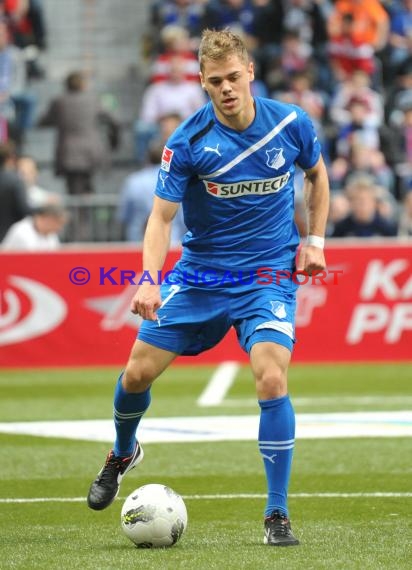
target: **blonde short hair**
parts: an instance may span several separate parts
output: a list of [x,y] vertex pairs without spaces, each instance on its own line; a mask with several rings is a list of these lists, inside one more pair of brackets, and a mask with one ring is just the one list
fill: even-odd
[[203,71],[206,60],[210,60],[217,61],[225,59],[232,55],[236,55],[247,65],[249,61],[249,55],[242,38],[239,35],[235,34],[227,28],[226,29],[217,31],[213,30],[205,29],[202,33],[198,56],[201,71]]

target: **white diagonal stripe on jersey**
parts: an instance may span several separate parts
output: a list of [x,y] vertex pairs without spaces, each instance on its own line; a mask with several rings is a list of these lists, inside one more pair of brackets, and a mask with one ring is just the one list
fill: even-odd
[[215,178],[225,173],[255,152],[261,148],[288,125],[292,121],[297,118],[297,113],[294,111],[288,115],[279,123],[266,135],[261,139],[221,168],[216,171],[209,174],[200,174],[199,179],[208,179]]

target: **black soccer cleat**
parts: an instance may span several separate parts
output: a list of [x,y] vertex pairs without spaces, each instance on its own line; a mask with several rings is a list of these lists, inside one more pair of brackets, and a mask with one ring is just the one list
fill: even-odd
[[265,529],[264,544],[272,546],[291,546],[299,544],[299,540],[295,538],[292,533],[289,519],[279,511],[275,509],[270,516],[265,518],[264,525]]
[[119,492],[120,484],[124,475],[142,461],[144,455],[142,447],[136,442],[135,450],[131,456],[124,458],[115,456],[112,449],[107,456],[105,464],[100,471],[90,488],[87,499],[88,506],[94,510],[102,510],[108,507],[114,500]]

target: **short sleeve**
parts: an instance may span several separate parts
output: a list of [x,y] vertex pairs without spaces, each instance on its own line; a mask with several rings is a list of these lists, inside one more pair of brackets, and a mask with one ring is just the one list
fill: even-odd
[[163,150],[161,162],[155,193],[156,196],[174,202],[181,202],[185,193],[189,181],[192,176],[192,171],[190,155],[190,148],[187,140],[175,133],[167,142]]
[[313,123],[307,113],[299,109],[298,116],[300,152],[299,156],[296,162],[303,170],[309,169],[316,165],[321,155],[321,147]]

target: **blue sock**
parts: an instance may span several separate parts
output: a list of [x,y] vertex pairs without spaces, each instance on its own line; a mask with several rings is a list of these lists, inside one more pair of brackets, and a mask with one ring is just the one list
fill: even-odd
[[267,481],[268,491],[268,497],[264,516],[269,516],[275,509],[288,516],[287,496],[295,437],[295,415],[289,396],[284,397],[267,400],[258,400],[261,410],[259,430],[259,449],[263,458]]
[[119,377],[114,396],[114,420],[116,432],[116,438],[113,450],[116,456],[127,457],[133,453],[135,447],[136,435],[136,430],[143,415],[149,406],[151,401],[150,388],[142,393],[129,393],[125,391],[122,385],[122,381],[123,373]]

